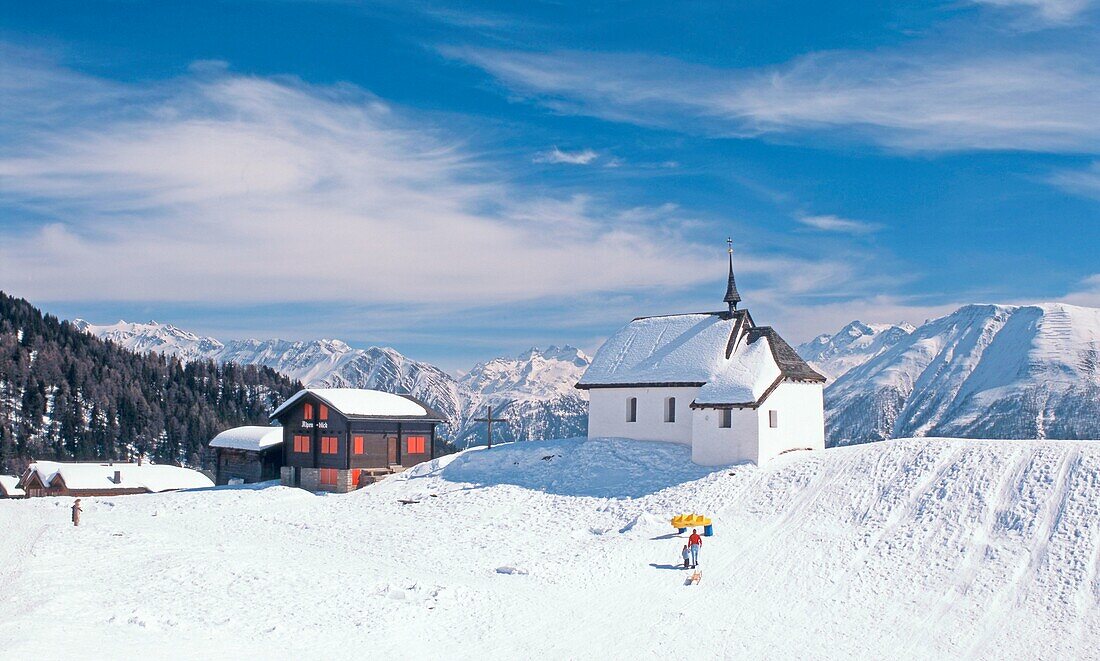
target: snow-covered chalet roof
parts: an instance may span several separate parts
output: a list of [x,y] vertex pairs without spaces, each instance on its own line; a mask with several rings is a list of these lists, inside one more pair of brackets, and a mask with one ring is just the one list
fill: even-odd
[[417,419],[428,421],[442,421],[443,417],[412,396],[389,393],[375,390],[347,388],[308,388],[300,391],[288,399],[273,412],[270,417],[275,419],[303,398],[311,394],[332,408],[347,417],[359,417]]
[[283,442],[283,432],[281,426],[242,426],[223,431],[215,436],[209,443],[209,447],[243,450],[248,451],[259,451],[279,445]]
[[24,491],[18,487],[19,478],[14,476],[0,475],[0,494],[9,497],[20,497],[25,495]]
[[[70,462],[37,461],[30,465],[21,482],[23,484],[34,474],[38,475],[43,485],[49,487],[58,476],[69,490],[118,490],[143,489],[155,493],[174,490],[213,487],[213,482],[200,472],[176,466],[155,464]],[[121,478],[115,482],[116,471]]]
[[698,405],[756,405],[783,379],[823,382],[824,378],[807,365],[771,327],[755,327],[747,309],[729,312],[701,313],[639,318],[632,321],[609,338],[596,354],[591,365],[577,384],[577,388],[668,386],[699,386],[700,390],[694,403]]

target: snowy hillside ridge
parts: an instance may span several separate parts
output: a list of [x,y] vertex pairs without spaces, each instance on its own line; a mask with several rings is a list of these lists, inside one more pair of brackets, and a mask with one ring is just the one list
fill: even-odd
[[828,443],[841,445],[907,436],[952,436],[1011,439],[1031,438],[1100,439],[1100,309],[1053,303],[1025,306],[969,305],[921,325],[889,348],[841,376],[825,390]]
[[[319,658],[318,650],[359,648],[369,640],[370,656],[406,658],[606,658],[610,648],[621,658],[736,658],[1095,659],[1100,639],[1100,445],[1079,442],[912,439],[785,456],[763,467],[740,465],[700,475],[676,446],[614,441],[550,441],[472,450],[347,495],[321,497],[285,487],[220,488],[199,492],[85,501],[81,528],[68,524],[68,498],[0,502],[0,586],[0,649],[11,658],[38,657],[46,640],[53,658]],[[703,538],[700,585],[686,586],[678,557],[685,538],[676,536],[667,519],[693,510],[713,518],[716,536]],[[634,469],[655,481],[630,495]]]
[[915,327],[906,323],[893,325],[889,324],[866,324],[857,320],[852,322],[833,335],[823,334],[797,347],[797,351],[813,368],[827,377],[831,382],[853,368],[880,354],[894,345],[913,331]]
[[587,395],[572,388],[591,360],[581,350],[568,346],[530,349],[516,358],[498,358],[478,365],[458,380],[436,366],[410,358],[389,347],[355,348],[338,339],[302,341],[244,339],[222,342],[214,338],[200,336],[166,324],[121,322],[100,327],[79,319],[74,324],[80,329],[135,351],[161,353],[187,361],[200,359],[270,367],[310,387],[361,388],[413,395],[447,418],[441,434],[462,448],[485,442],[485,426],[473,419],[484,416],[486,405],[494,406],[494,413],[510,420],[495,427],[497,438],[526,440],[572,436],[586,432],[587,424]]
[[186,361],[210,358],[214,354],[224,349],[224,345],[216,339],[209,337],[203,337],[168,324],[161,324],[152,320],[146,323],[133,323],[122,320],[112,325],[93,325],[80,318],[73,321],[73,326],[79,330],[112,342],[124,348],[137,352],[155,352],[170,356],[174,356]]

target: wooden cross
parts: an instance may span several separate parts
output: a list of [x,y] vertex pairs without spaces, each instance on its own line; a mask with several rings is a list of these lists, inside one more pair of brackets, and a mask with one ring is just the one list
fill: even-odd
[[484,418],[478,418],[474,420],[478,422],[487,422],[487,447],[492,448],[492,424],[495,422],[507,422],[510,420],[503,418],[494,418],[491,406],[487,405],[487,416]]

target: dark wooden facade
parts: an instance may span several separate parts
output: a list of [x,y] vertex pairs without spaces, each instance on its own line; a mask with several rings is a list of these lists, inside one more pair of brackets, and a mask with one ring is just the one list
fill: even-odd
[[350,471],[352,488],[359,483],[358,473],[364,469],[384,469],[392,467],[409,467],[434,458],[435,425],[442,419],[428,409],[430,415],[424,418],[348,415],[308,391],[299,401],[279,412],[275,419],[283,426],[282,465],[293,470],[292,484],[302,485],[302,469],[328,469],[340,472],[340,479],[344,478],[343,471]]
[[215,485],[226,485],[233,479],[239,479],[248,484],[279,479],[279,470],[283,460],[283,450],[280,445],[260,450],[247,450],[232,448],[213,448],[215,452]]

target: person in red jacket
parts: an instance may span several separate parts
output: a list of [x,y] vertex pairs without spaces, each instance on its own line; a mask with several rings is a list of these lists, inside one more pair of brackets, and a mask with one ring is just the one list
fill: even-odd
[[693,529],[688,541],[688,545],[690,550],[692,561],[692,568],[697,567],[698,561],[698,555],[702,544],[702,540],[696,529]]

